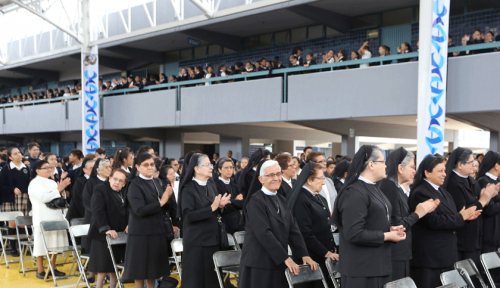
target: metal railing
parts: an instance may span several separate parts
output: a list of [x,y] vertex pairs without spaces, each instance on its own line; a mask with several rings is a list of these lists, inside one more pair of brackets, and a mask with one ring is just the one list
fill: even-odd
[[[132,93],[150,92],[155,90],[176,89],[177,99],[177,111],[181,110],[181,88],[187,88],[201,84],[210,83],[211,86],[214,82],[227,82],[233,80],[241,80],[246,81],[257,78],[262,79],[268,77],[283,77],[283,96],[282,103],[288,103],[288,76],[298,75],[304,72],[332,71],[341,68],[354,65],[376,63],[382,65],[388,61],[396,61],[402,59],[418,59],[418,52],[412,52],[410,53],[399,54],[380,57],[374,57],[367,59],[348,60],[341,62],[311,65],[308,68],[302,67],[274,69],[270,71],[251,72],[246,74],[236,75],[232,75],[225,77],[215,77],[206,79],[192,80],[170,83],[146,86],[141,89],[135,88],[122,89],[100,93],[101,117],[103,117],[103,97],[115,95],[126,95]],[[67,97],[60,97],[48,99],[42,99],[23,102],[8,103],[0,105],[4,110],[9,107],[33,105],[56,102],[60,102],[63,100],[72,100],[81,98],[80,94]],[[464,46],[450,47],[448,50],[449,53],[455,52],[472,51],[488,49],[500,47],[500,42],[491,42]],[[68,106],[68,101],[64,104]],[[384,65],[393,65],[394,63]]]

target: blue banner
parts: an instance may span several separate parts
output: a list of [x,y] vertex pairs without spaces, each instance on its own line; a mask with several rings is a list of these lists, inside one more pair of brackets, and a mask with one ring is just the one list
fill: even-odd
[[100,115],[99,110],[99,77],[98,60],[97,47],[94,47],[91,54],[86,54],[82,53],[82,106],[83,112],[82,114],[83,118],[82,122],[83,126],[82,131],[82,149],[84,154],[95,154],[95,150],[100,147],[100,123],[99,119]]

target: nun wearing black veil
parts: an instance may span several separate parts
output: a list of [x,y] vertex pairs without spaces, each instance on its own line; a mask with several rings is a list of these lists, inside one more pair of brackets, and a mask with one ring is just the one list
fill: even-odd
[[331,175],[332,179],[334,183],[334,186],[337,192],[337,193],[342,189],[345,182],[346,176],[347,178],[347,173],[349,169],[351,163],[350,162],[346,160],[342,160],[337,165]]
[[412,183],[415,175],[415,157],[413,153],[409,152],[401,146],[389,154],[386,161],[386,171],[387,177],[377,183],[379,188],[386,196],[389,200],[392,206],[391,225],[396,226],[402,225],[406,230],[406,239],[392,245],[391,255],[392,259],[392,272],[391,281],[401,279],[406,277],[410,277],[410,260],[412,257],[412,241],[411,228],[417,221],[428,213],[436,209],[439,204],[439,200],[430,199],[422,203],[418,204],[414,212],[410,211],[408,204],[408,198],[409,194],[401,185],[408,182]]
[[269,287],[284,288],[288,287],[284,271],[288,268],[297,276],[300,268],[288,255],[287,246],[290,245],[297,258],[302,259],[302,264],[309,264],[313,270],[317,269],[318,264],[310,258],[303,238],[285,198],[277,192],[282,180],[280,167],[277,161],[268,160],[260,163],[256,175],[263,188],[259,190],[249,190],[243,208],[243,220],[245,224],[245,239],[240,264],[240,280],[238,288],[258,288]]
[[[328,271],[326,267],[325,261],[328,257],[334,262],[339,260],[339,255],[335,253],[336,249],[334,240],[331,232],[330,217],[330,212],[325,198],[319,194],[325,182],[325,177],[323,173],[323,165],[310,161],[303,167],[295,185],[287,197],[287,202],[296,220],[298,226],[303,237],[309,254],[313,261],[317,262],[322,270],[324,275],[328,275]],[[296,287],[318,288],[323,286],[322,281],[316,281]],[[329,287],[334,287],[330,277],[326,277]],[[301,259],[293,259],[298,263]]]
[[383,153],[379,147],[371,145],[363,145],[355,155],[351,164],[345,184],[336,199],[332,216],[332,222],[339,228],[340,250],[341,256],[340,267],[342,288],[357,288],[362,287],[381,288],[390,281],[392,272],[391,265],[391,242],[399,242],[406,238],[403,226],[391,226],[391,219],[392,205],[385,195],[376,187],[375,183],[385,178],[385,162]]
[[465,225],[465,220],[474,220],[479,216],[480,212],[476,211],[476,205],[466,209],[457,210],[455,203],[451,194],[440,186],[443,184],[446,176],[445,167],[446,159],[439,154],[426,156],[420,164],[413,183],[409,199],[409,207],[410,211],[414,211],[419,204],[430,199],[439,200],[440,204],[432,213],[428,213],[412,226],[412,258],[410,262],[410,273],[412,278],[415,282],[417,287],[436,287],[441,285],[440,274],[452,270],[454,263],[458,260],[456,231]]
[[253,179],[254,179],[254,175],[256,175],[257,166],[261,161],[264,157],[264,151],[261,149],[257,149],[251,156],[247,165],[243,171],[239,179],[238,188],[240,189],[240,193],[242,194],[245,199],[246,197],[249,189]]
[[[482,249],[481,253],[485,253],[497,251],[500,246],[500,194],[491,199],[489,203],[485,208],[482,214],[483,222],[482,228],[483,233],[482,242]],[[489,185],[494,185],[498,186],[500,173],[500,155],[498,152],[488,151],[485,155],[480,165],[477,175],[477,181],[481,188],[485,188]],[[491,272],[495,283],[500,283],[500,269],[494,269],[489,271]]]
[[191,157],[184,177],[179,189],[179,194],[178,211],[181,211],[183,222],[183,241],[184,251],[182,257],[182,287],[187,288],[217,288],[219,285],[216,273],[214,269],[213,254],[220,250],[219,225],[219,219],[225,207],[230,201],[231,195],[225,194],[220,196],[217,192],[217,189],[213,181],[208,181],[211,179],[213,167],[207,155],[203,154],[200,155],[196,154]]
[[[474,164],[474,156],[470,149],[458,147],[451,154],[446,164],[446,178],[442,188],[449,191],[455,203],[456,208],[459,212],[463,207],[467,207],[476,206],[476,211],[490,209],[487,206],[491,198],[498,194],[498,189],[493,185],[488,185],[482,190],[480,186],[471,176],[474,171],[473,162]],[[482,216],[480,215],[477,219],[469,221],[464,227],[457,229],[456,234],[457,238],[458,260],[472,259],[475,263],[478,269],[482,271],[482,265],[479,258],[481,253],[482,237]],[[480,284],[478,282],[473,284]]]

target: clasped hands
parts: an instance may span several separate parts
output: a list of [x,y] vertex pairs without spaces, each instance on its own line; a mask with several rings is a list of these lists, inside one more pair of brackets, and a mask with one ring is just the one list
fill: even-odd
[[[285,260],[285,264],[291,272],[295,275],[299,275],[300,269],[299,265],[297,264],[296,264],[290,257]],[[311,270],[317,270],[319,265],[308,256],[304,256],[306,257],[302,257],[303,263],[304,264],[309,264],[311,268]]]

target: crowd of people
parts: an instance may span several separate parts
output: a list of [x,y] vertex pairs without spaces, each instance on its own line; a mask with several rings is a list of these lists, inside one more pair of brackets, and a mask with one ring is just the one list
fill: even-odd
[[[172,271],[168,258],[172,256],[170,241],[180,237],[183,243],[182,266],[182,288],[219,287],[212,257],[215,252],[228,249],[224,233],[246,232],[240,263],[238,288],[288,287],[284,272],[288,268],[294,275],[299,273],[299,264],[308,264],[313,270],[320,269],[327,275],[325,259],[340,263],[341,288],[368,287],[381,288],[390,281],[411,276],[419,288],[440,286],[440,274],[451,269],[457,260],[472,259],[483,274],[479,258],[481,253],[497,251],[500,245],[500,201],[499,196],[500,154],[492,151],[474,156],[471,150],[459,147],[444,157],[438,154],[426,156],[417,169],[414,153],[400,147],[391,152],[386,159],[379,146],[363,145],[352,158],[340,155],[329,157],[306,146],[298,158],[287,152],[273,153],[262,148],[239,160],[233,158],[230,150],[225,158],[216,153],[211,158],[197,150],[178,158],[160,158],[150,146],[142,146],[136,151],[126,147],[109,157],[103,147],[86,156],[77,148],[61,159],[52,153],[41,153],[38,143],[29,143],[26,156],[16,147],[0,147],[0,190],[2,212],[22,211],[25,216],[32,210],[34,246],[32,256],[36,257],[38,270],[35,277],[45,279],[43,259],[45,255],[39,222],[81,218],[90,226],[89,235],[82,240],[82,253],[89,253],[88,278],[100,288],[108,276],[112,288],[116,285],[117,279],[105,237],[116,238],[118,232],[128,233],[127,244],[113,249],[115,261],[125,260],[124,279],[133,280],[137,288],[155,287],[155,279],[169,276]],[[68,237],[64,232],[45,233],[45,240],[49,247],[69,246]],[[47,203],[60,198],[69,202],[69,208],[61,210],[50,208]],[[65,276],[57,267],[55,254],[51,260],[54,276]],[[10,241],[11,256],[19,256],[17,241]],[[16,235],[14,220],[7,227],[9,235]],[[335,243],[332,232],[339,232],[339,243]],[[493,271],[495,281],[500,281],[500,272]],[[322,287],[320,283],[311,283],[308,287]],[[327,277],[329,287],[334,287],[332,280]]]
[[[180,68],[178,75],[172,75],[168,76],[163,73],[156,75],[149,75],[149,77],[132,76],[117,78],[107,81],[99,78],[99,91],[103,93],[120,90],[134,88],[141,90],[148,86],[194,80],[207,79],[217,77],[226,77],[232,75],[243,75],[254,72],[271,71],[276,69],[297,67],[312,68],[317,64],[329,64],[350,61],[348,65],[336,67],[336,70],[359,68],[365,68],[371,66],[380,66],[380,62],[356,64],[355,61],[361,59],[369,59],[377,55],[369,49],[370,42],[366,40],[358,50],[349,51],[341,50],[336,51],[332,49],[325,53],[320,55],[310,52],[303,54],[303,48],[295,47],[291,52],[289,58],[282,62],[277,56],[272,59],[262,58],[256,61],[237,62],[232,65],[222,64],[215,68],[211,65]],[[63,89],[47,89],[46,91],[34,92],[0,98],[0,104],[18,103],[22,109],[22,102],[44,99],[60,98],[64,104],[64,97],[82,94],[82,84],[78,84],[73,87],[67,87]],[[479,30],[475,30],[472,36],[465,34],[460,41],[462,46],[500,41],[500,35],[495,37],[493,32],[489,31],[484,34]],[[450,52],[447,56],[452,57],[500,51],[500,47],[459,52]],[[403,54],[413,52],[412,46],[408,42],[404,42],[397,49],[397,54]],[[383,57],[391,55],[391,48],[381,44],[378,48],[378,56]],[[400,63],[411,62],[412,58],[398,59],[394,62]],[[448,47],[457,47],[450,35],[448,41]],[[393,64],[393,60],[382,61],[382,65]],[[196,85],[208,85],[211,83],[207,82]],[[233,82],[229,81],[220,81],[217,83]],[[419,44],[417,40],[417,49]],[[312,70],[316,72],[321,70]]]

